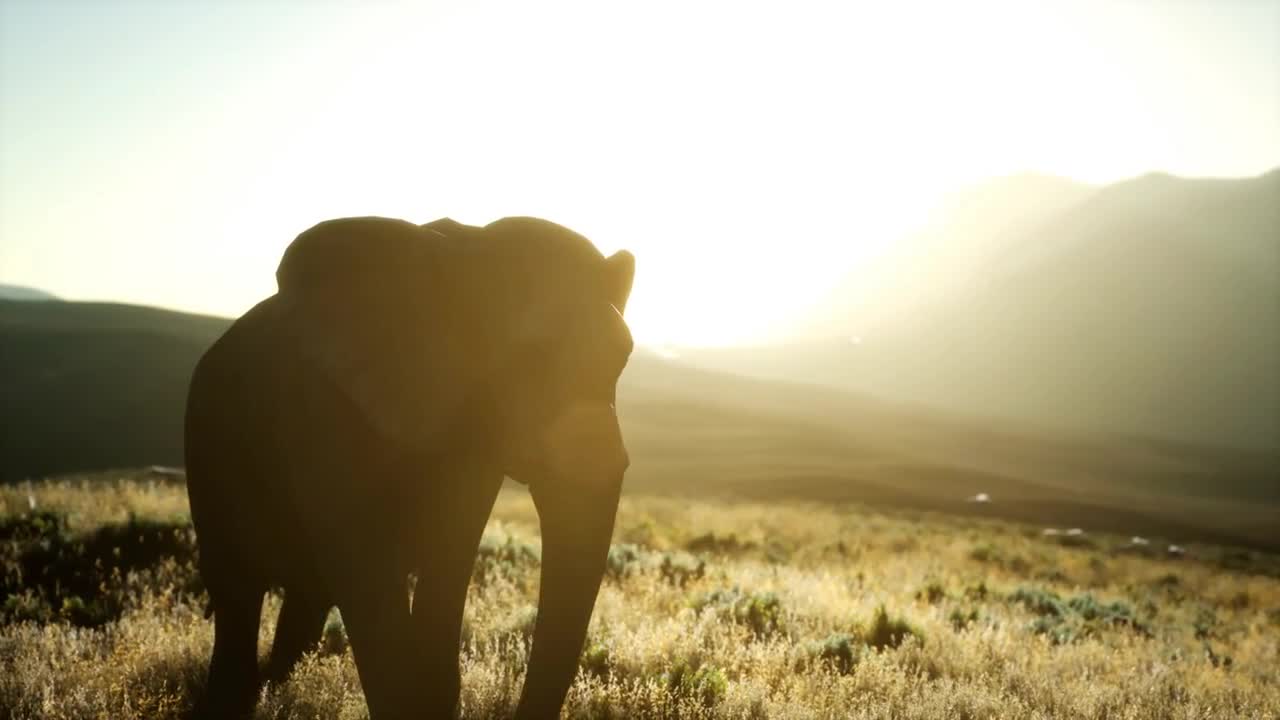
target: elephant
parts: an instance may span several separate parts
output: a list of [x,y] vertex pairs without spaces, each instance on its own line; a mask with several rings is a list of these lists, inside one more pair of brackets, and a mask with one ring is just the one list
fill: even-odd
[[[262,681],[281,681],[321,636],[328,612],[335,605],[342,614],[371,719],[457,716],[461,685],[459,662],[462,614],[482,532],[505,477],[527,485],[537,512],[543,549],[537,613],[525,682],[515,715],[522,720],[557,717],[574,676],[605,566],[628,457],[615,409],[616,386],[634,345],[623,315],[634,279],[635,257],[625,249],[607,257],[583,236],[542,218],[507,217],[479,227],[444,218],[424,225],[386,217],[351,217],[323,221],[295,237],[276,268],[277,291],[239,317],[199,360],[190,381],[184,426],[188,497],[214,629],[213,651],[198,715],[234,718],[252,712]],[[283,601],[265,670],[258,667],[257,638],[264,595],[282,589]],[[410,602],[409,574],[418,580]]]

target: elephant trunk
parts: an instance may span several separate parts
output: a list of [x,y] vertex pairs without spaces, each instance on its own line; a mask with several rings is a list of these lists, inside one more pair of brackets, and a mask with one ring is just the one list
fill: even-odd
[[558,717],[566,694],[575,676],[587,629],[606,564],[620,493],[622,476],[620,472],[614,478],[590,484],[574,483],[572,488],[534,483],[530,487],[539,516],[543,545],[538,613],[523,693],[516,715],[517,720],[531,720]]

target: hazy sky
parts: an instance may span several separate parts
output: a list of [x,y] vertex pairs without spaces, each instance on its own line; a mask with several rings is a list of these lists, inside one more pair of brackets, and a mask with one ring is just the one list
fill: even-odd
[[377,213],[423,222],[445,215],[476,224],[514,213],[545,216],[587,234],[606,252],[627,246],[639,257],[630,321],[640,341],[713,344],[759,339],[819,297],[846,270],[916,223],[938,192],[987,177],[1031,169],[1099,183],[1156,170],[1192,175],[1253,175],[1280,164],[1280,3],[1273,0],[1050,2],[636,2],[315,2],[311,0],[0,1],[0,282],[38,286],[69,298],[120,300],[232,315],[273,291],[278,254],[296,234],[323,218]]

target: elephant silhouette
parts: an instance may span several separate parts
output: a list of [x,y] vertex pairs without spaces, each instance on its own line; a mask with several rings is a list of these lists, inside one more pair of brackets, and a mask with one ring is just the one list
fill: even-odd
[[[252,711],[262,679],[280,681],[319,639],[330,607],[341,610],[371,718],[454,717],[460,692],[459,650],[463,609],[479,540],[505,475],[528,486],[538,514],[543,547],[538,611],[518,719],[557,717],[573,677],[602,576],[628,458],[614,408],[616,385],[634,346],[623,315],[634,277],[634,257],[624,250],[606,258],[586,237],[538,217],[507,217],[482,227],[443,219],[423,225],[391,218],[361,217],[323,221],[293,239],[277,267],[278,290],[235,321],[198,362],[190,383],[184,426],[189,502],[214,624],[214,645],[199,715],[232,718]],[[265,672],[258,670],[256,646],[263,597],[271,588],[281,588],[284,599]],[[410,572],[419,578],[411,604],[407,584]]]

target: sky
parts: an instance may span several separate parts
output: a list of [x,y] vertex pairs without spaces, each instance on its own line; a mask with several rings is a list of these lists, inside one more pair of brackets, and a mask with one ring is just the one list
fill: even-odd
[[506,215],[539,215],[586,234],[606,253],[625,247],[637,255],[637,280],[627,315],[636,338],[647,345],[721,345],[757,342],[776,336],[846,274],[922,223],[941,194],[992,177],[1031,170],[1101,184],[1153,171],[1193,176],[1253,176],[1280,164],[1280,3],[1272,0],[1109,0],[1105,2],[752,2],[552,0],[546,3],[265,0],[0,0],[0,282],[39,287],[69,299],[116,300],[233,316],[272,292],[279,254],[296,235],[322,219],[379,214],[422,222],[444,216],[479,225]]

